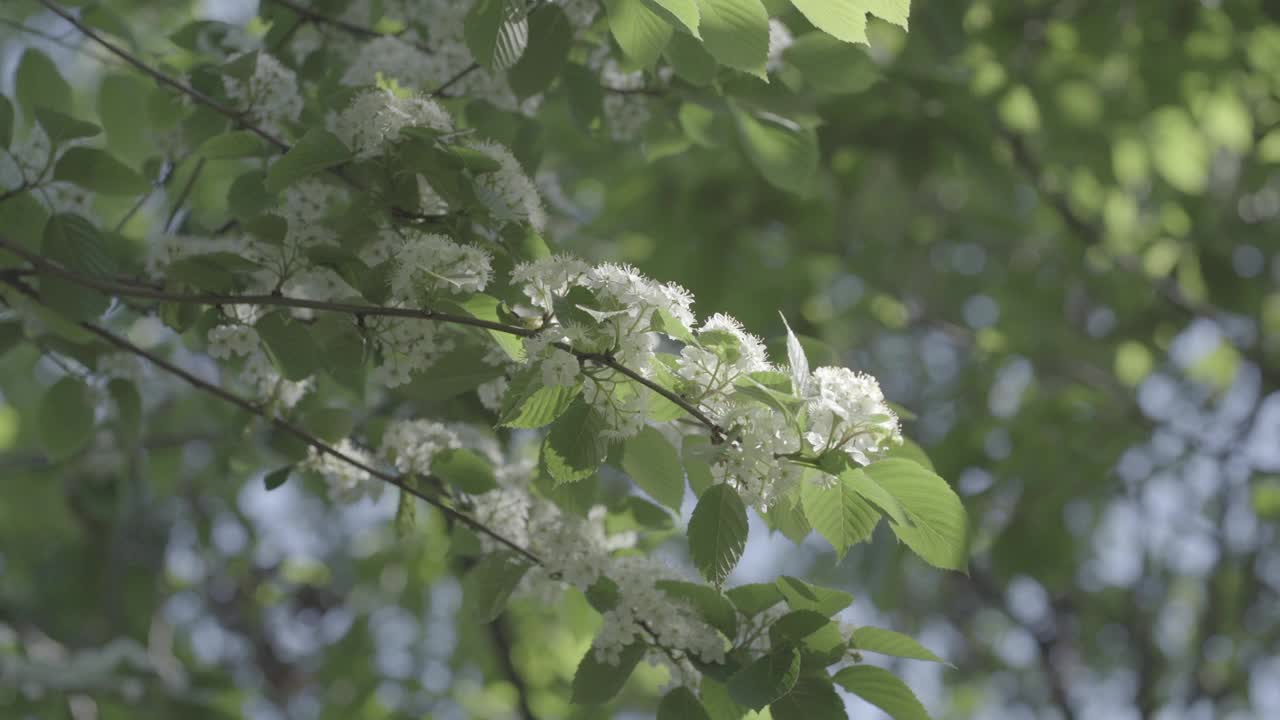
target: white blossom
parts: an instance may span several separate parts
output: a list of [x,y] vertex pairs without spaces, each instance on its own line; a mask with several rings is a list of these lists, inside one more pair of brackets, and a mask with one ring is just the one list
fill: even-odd
[[[307,460],[300,464],[302,468],[319,474],[328,484],[330,497],[336,502],[353,503],[367,497],[376,501],[383,493],[384,483],[366,471],[328,452],[321,452],[312,446]],[[367,467],[373,467],[373,460],[368,452],[357,446],[348,439],[343,439],[334,447],[339,453],[358,462]]]
[[481,141],[472,144],[471,147],[498,162],[501,167],[495,171],[479,175],[475,180],[476,191],[481,200],[497,219],[512,222],[527,222],[536,229],[542,230],[546,223],[546,214],[536,187],[509,149],[495,141]]
[[[248,111],[251,117],[256,123],[277,134],[281,133],[285,126],[298,120],[304,104],[298,90],[296,74],[267,52],[258,52],[253,72],[246,82],[229,76],[223,78],[227,95]],[[231,57],[232,61],[243,55]]]
[[888,406],[878,383],[872,376],[841,367],[820,367],[813,371],[810,395],[805,399],[810,425],[805,438],[816,452],[841,449],[860,465],[867,465],[890,448],[902,442],[898,418]]
[[389,424],[383,435],[381,447],[381,454],[390,460],[400,472],[427,475],[431,473],[431,460],[436,453],[442,450],[461,447],[461,442],[457,433],[439,422],[422,419],[410,421],[399,421]]
[[492,275],[490,254],[478,248],[459,244],[442,235],[406,230],[401,244],[394,254],[395,268],[391,278],[392,295],[399,300],[412,303],[432,294],[443,291],[451,293],[478,292],[484,290]]
[[408,127],[424,127],[444,133],[453,130],[452,118],[440,105],[431,99],[417,96],[405,98],[384,89],[369,89],[356,96],[344,110],[339,113],[333,123],[333,132],[360,160],[383,156],[389,147],[400,139],[401,131]]

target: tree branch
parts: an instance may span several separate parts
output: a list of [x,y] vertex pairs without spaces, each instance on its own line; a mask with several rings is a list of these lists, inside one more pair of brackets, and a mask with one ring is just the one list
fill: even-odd
[[[383,33],[368,27],[348,22],[336,17],[323,14],[292,0],[263,0],[267,3],[277,5],[293,12],[302,18],[317,24],[334,27],[354,36],[372,39],[396,36],[400,33]],[[430,54],[430,49],[420,43],[410,41],[409,44],[422,52]]]
[[[426,309],[406,308],[312,300],[281,295],[247,295],[204,293],[175,293],[151,287],[102,280],[64,268],[0,235],[0,249],[5,249],[30,263],[38,271],[108,294],[169,302],[215,305],[256,305],[301,308],[322,311],[346,313],[358,316],[385,316],[421,319],[468,326],[524,337],[534,337],[539,331],[468,316]],[[710,430],[714,442],[722,442],[727,436],[726,431],[688,400],[620,363],[609,355],[578,350],[558,342],[556,346],[584,360],[608,367],[628,377],[675,404]]]

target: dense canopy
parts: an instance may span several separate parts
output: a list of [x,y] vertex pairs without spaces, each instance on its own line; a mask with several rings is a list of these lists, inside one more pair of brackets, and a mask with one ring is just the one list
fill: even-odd
[[0,6],[0,705],[20,718],[521,718],[798,719],[1280,717],[1280,233],[1280,6],[1273,2],[781,0],[9,0]]

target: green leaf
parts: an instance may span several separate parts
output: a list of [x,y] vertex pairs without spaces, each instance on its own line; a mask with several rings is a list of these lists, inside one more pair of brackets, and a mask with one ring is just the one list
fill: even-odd
[[708,457],[714,450],[709,438],[704,435],[686,435],[683,440],[681,452],[689,486],[696,496],[700,497],[715,483]]
[[769,42],[768,14],[760,0],[697,0],[700,16],[700,30],[706,48],[721,64],[751,73],[760,77],[766,77],[765,71]]
[[620,662],[616,665],[603,662],[596,658],[594,648],[589,648],[579,664],[572,683],[572,703],[593,705],[602,704],[612,699],[621,689],[645,653],[645,647],[639,643],[628,646],[622,650]]
[[471,450],[461,448],[440,450],[431,459],[431,473],[468,494],[481,494],[497,487],[494,471],[489,462]]
[[277,312],[266,315],[257,321],[255,328],[262,339],[268,353],[283,376],[291,381],[300,381],[314,374],[320,367],[322,352],[314,343],[305,325],[287,319],[284,313]]
[[737,563],[744,549],[748,533],[748,526],[745,506],[735,490],[731,486],[722,483],[713,486],[704,492],[693,512],[688,527],[689,548],[694,563],[706,578],[714,584],[721,585]]
[[907,29],[910,0],[842,0],[836,3],[829,0],[791,0],[792,4],[817,28],[845,42],[869,44],[866,34],[867,13],[872,14]]
[[912,461],[887,458],[862,469],[868,476],[887,491],[899,504],[911,525],[891,522],[891,527],[897,536],[925,561],[939,568],[965,571],[967,567],[967,521],[962,502],[945,480]]
[[320,171],[349,161],[352,157],[351,151],[333,134],[318,128],[312,128],[287,153],[272,164],[266,175],[264,186],[267,191],[274,194],[302,179]]
[[737,619],[734,607],[727,597],[711,587],[689,582],[672,580],[659,580],[654,584],[657,588],[673,598],[685,600],[711,625],[731,639],[737,635]]
[[105,195],[136,195],[146,192],[151,185],[136,172],[105,151],[96,148],[82,147],[73,147],[63,153],[56,164],[53,174],[55,180],[70,182],[86,189]]
[[73,111],[71,87],[58,71],[56,64],[43,53],[34,48],[28,47],[24,52],[18,64],[14,81],[14,96],[23,111],[24,117],[30,120],[36,108],[41,107],[52,109],[67,115]]
[[791,647],[783,647],[772,651],[736,673],[729,679],[728,686],[730,696],[736,703],[757,711],[784,696],[795,686],[800,673],[801,655],[798,649]]
[[245,130],[241,130],[214,135],[202,143],[196,152],[209,159],[228,159],[260,156],[265,152],[266,148],[263,140],[253,132]]
[[647,6],[645,0],[603,0],[608,13],[610,31],[627,58],[638,67],[651,69],[671,38],[673,29],[667,20]]
[[677,687],[666,694],[661,701],[657,710],[657,720],[711,720],[706,710],[692,691],[685,687]]
[[[30,251],[40,252],[43,241],[43,233],[49,218],[48,212],[32,192],[28,190],[8,198],[0,204],[0,233],[8,240]],[[0,250],[0,268],[17,265],[22,262],[15,256],[5,251]]]
[[812,186],[817,171],[819,152],[816,131],[774,115],[759,119],[734,106],[733,111],[740,140],[747,155],[766,181],[780,189],[800,195],[807,194]]
[[120,378],[114,378],[108,384],[107,389],[115,404],[118,416],[119,430],[124,443],[131,446],[138,441],[141,432],[142,414],[142,402],[139,392],[133,382]]
[[520,58],[529,42],[529,26],[523,4],[509,0],[477,0],[464,20],[464,39],[467,47],[480,65],[489,71],[499,71],[512,67]]
[[64,377],[46,391],[39,406],[38,425],[43,446],[52,460],[63,460],[87,446],[93,434],[95,413],[94,406],[88,387],[75,377]]
[[[75,214],[63,213],[51,218],[44,227],[42,253],[47,259],[57,263],[69,270],[94,277],[105,277],[113,274],[115,267],[114,259],[106,252],[97,229],[92,223]],[[43,277],[40,281],[42,302],[73,320],[84,320],[96,317],[106,310],[110,301],[104,294],[70,281],[54,277]]]
[[101,132],[101,127],[93,123],[87,122],[51,109],[43,107],[37,107],[34,112],[37,120],[50,139],[52,146],[57,147],[68,141],[95,136]]
[[[503,322],[504,318],[499,314],[503,303],[495,297],[482,293],[476,293],[458,304],[465,312],[475,318],[495,322]],[[511,333],[494,330],[487,330],[489,334],[511,359],[517,362],[525,362],[525,353],[521,338]],[[546,6],[550,8],[555,6]]]
[[578,398],[552,425],[543,443],[541,457],[543,467],[557,484],[575,482],[594,474],[607,455],[608,443],[601,433],[605,426],[598,413],[583,401]]
[[660,432],[647,425],[640,433],[626,440],[623,447],[622,469],[647,493],[659,502],[679,513],[684,494],[684,473],[679,454]]
[[581,393],[581,385],[565,386],[549,386],[543,384],[541,368],[535,364],[519,371],[511,380],[500,411],[499,425],[516,428],[535,429],[549,425],[563,414],[574,402]]
[[792,45],[784,51],[784,58],[792,66],[798,70],[807,84],[821,93],[838,94],[851,94],[867,90],[881,78],[882,72],[864,51],[821,32],[811,32],[799,36]]
[[153,154],[155,149],[153,142],[154,133],[141,108],[145,108],[154,85],[134,74],[117,73],[107,75],[103,78],[97,94],[97,108],[99,120],[106,133],[109,147],[117,156],[131,160],[138,160]]
[[[839,474],[842,481],[886,515],[895,523],[904,524],[908,522],[904,513],[896,499],[881,486],[873,480],[860,467],[848,466]],[[844,457],[847,463],[847,454]]]
[[267,491],[271,491],[283,485],[288,479],[294,467],[293,465],[288,465],[277,469],[269,473],[264,476],[264,486]]
[[775,585],[790,607],[796,610],[809,609],[830,617],[851,604],[854,597],[847,592],[813,585],[791,576],[784,575],[777,580]]
[[501,551],[484,556],[467,574],[463,580],[464,602],[464,612],[473,622],[488,623],[494,621],[502,613],[511,594],[529,568],[529,564],[512,551]]
[[703,44],[691,36],[681,33],[675,33],[664,51],[664,55],[677,76],[695,86],[709,85],[716,75],[717,65],[715,58],[711,56]]
[[488,364],[482,360],[485,349],[471,343],[459,347],[438,360],[426,371],[415,374],[410,383],[399,390],[403,395],[425,402],[440,402],[474,390],[479,386],[502,375],[502,369]]
[[409,492],[401,488],[398,493],[397,510],[394,520],[394,526],[397,537],[402,539],[410,536],[415,526],[417,509],[415,497]]
[[573,43],[573,29],[567,16],[558,5],[547,4],[540,7],[536,13],[531,13],[528,19],[528,45],[521,57],[508,71],[508,81],[513,91],[521,98],[530,97],[546,90],[559,75],[568,59]]
[[9,148],[12,142],[15,123],[15,113],[13,103],[5,96],[0,93],[0,148]]
[[908,686],[891,673],[879,667],[864,665],[855,665],[841,670],[833,677],[834,681],[844,688],[883,710],[895,720],[929,720],[929,714]]
[[868,626],[856,628],[851,638],[853,646],[859,650],[906,658],[940,663],[950,665],[910,637],[894,631]]
[[700,14],[696,0],[644,0],[647,7],[665,18],[671,24],[683,27],[690,35],[696,38],[701,38],[699,31]]
[[774,583],[751,583],[728,589],[725,593],[741,613],[748,616],[754,616],[772,607],[784,599]]
[[731,697],[728,689],[724,683],[704,673],[700,685],[700,694],[702,703],[708,712],[711,720],[740,720],[748,713],[749,709],[736,703]]
[[787,694],[770,705],[770,712],[774,720],[845,720],[847,716],[843,700],[835,690],[831,680],[827,676],[807,675],[798,680]]
[[831,623],[830,619],[825,615],[814,610],[793,610],[775,621],[769,628],[770,647],[780,647],[790,645],[798,645],[806,638]]
[[801,499],[805,514],[810,523],[834,548],[838,559],[842,558],[850,546],[869,538],[880,518],[880,513],[857,492],[846,477],[824,477],[831,482],[831,487],[825,488],[818,482],[809,479],[801,484]]

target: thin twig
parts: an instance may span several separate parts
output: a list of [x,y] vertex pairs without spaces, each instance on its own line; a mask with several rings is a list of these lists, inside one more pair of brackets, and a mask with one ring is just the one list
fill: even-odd
[[[291,0],[266,0],[266,2],[286,8],[305,19],[318,24],[331,26],[358,37],[377,39],[385,37],[395,37],[401,33],[383,33],[368,27],[345,21],[341,19],[315,11]],[[424,53],[430,53],[430,49],[420,43],[414,42],[407,43]]]

